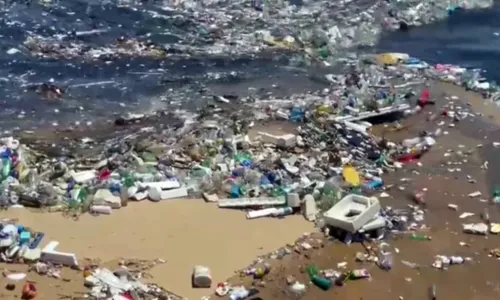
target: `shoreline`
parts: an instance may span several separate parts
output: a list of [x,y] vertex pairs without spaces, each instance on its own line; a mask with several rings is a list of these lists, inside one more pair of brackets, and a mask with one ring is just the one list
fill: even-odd
[[[111,221],[111,218],[121,218],[125,217],[129,222],[134,215],[147,215],[145,206],[146,207],[147,205],[150,209],[153,205],[159,205],[154,203],[134,203],[133,207],[124,208],[117,213],[112,216],[102,216],[98,218],[94,219],[93,217],[86,215],[83,222],[88,225],[77,225],[83,221],[78,222],[74,222],[70,224],[67,222],[72,222],[72,221],[65,219],[61,216],[55,216],[52,214],[47,214],[47,218],[49,220],[55,217],[60,220],[57,221],[58,225],[47,223],[47,220],[43,221],[44,226],[49,226],[45,231],[49,234],[53,234],[56,239],[60,240],[62,234],[54,233],[49,232],[54,231],[49,228],[61,228],[61,230],[65,231],[68,229],[63,227],[69,226],[70,228],[73,224],[79,228],[83,226],[90,226],[92,223],[96,226],[100,226],[97,224],[108,223],[114,223],[113,227],[115,226],[117,228],[123,225],[117,224]],[[482,111],[486,113],[488,110],[483,106],[484,102],[482,101],[480,96],[473,92],[467,92],[462,88],[458,86],[450,84],[439,82],[434,82],[430,85],[429,90],[435,95],[431,97],[438,97],[442,99],[441,92],[443,92],[451,96],[453,95],[461,97],[459,101],[464,101],[466,97],[468,103],[470,101],[471,106],[474,111],[483,109]],[[251,223],[256,221],[245,220],[243,212],[235,211],[220,211],[221,215],[216,219],[224,220],[227,216],[224,215],[227,213],[233,214],[233,219],[231,227],[232,227],[236,230],[239,228],[249,227],[247,223]],[[181,206],[190,206],[197,202],[201,209],[205,210],[212,205],[203,202],[200,200],[188,199],[175,201],[178,203],[171,202],[169,203],[164,203],[161,205],[166,206],[173,205],[178,206],[177,209],[182,209]],[[12,209],[6,213],[9,214],[13,211],[20,216],[20,221],[23,222],[26,220],[35,220],[38,218],[43,218],[43,213],[39,216],[35,213],[24,210]],[[240,260],[238,260],[242,263],[237,263],[232,266],[240,264],[242,269],[227,266],[227,270],[231,269],[231,274],[235,268],[240,270],[240,271],[244,269],[248,262],[253,261],[255,257],[255,253]],[[414,125],[419,124],[424,117],[425,119],[428,112],[424,111],[421,115],[412,117],[403,120],[403,123],[408,122]],[[262,255],[266,256],[274,251],[284,244],[283,242],[280,243],[276,243],[274,247],[264,249],[260,249],[261,253],[256,255]],[[170,289],[174,292],[178,294],[183,294],[178,292],[179,286],[183,286],[183,283],[177,283],[173,284],[167,282],[166,284],[162,284],[163,287]],[[394,134],[394,140],[400,140],[407,137],[411,133],[405,132],[398,132]],[[179,279],[179,273],[175,271],[175,275],[170,275],[166,281],[173,281],[180,280],[180,282],[186,282],[186,278]],[[87,257],[86,253],[91,253],[97,254],[94,256],[103,256],[101,255],[96,255],[102,250],[99,250],[95,247],[91,246],[83,253],[85,257]],[[293,225],[301,227],[305,225],[306,227],[311,225],[311,223],[308,223],[304,220],[299,220],[303,217],[300,216],[295,217],[298,224]],[[288,227],[283,224],[284,220],[264,219],[265,222],[270,222],[279,223],[278,227]],[[304,231],[299,229],[299,232],[293,233],[287,231],[287,236],[291,237],[290,240],[294,240],[295,236],[300,236]],[[195,294],[192,294],[198,296],[206,295],[211,293],[211,291],[205,292],[207,290],[196,290]],[[72,251],[72,249],[66,249],[69,247],[67,245],[75,246],[75,241],[71,242],[67,242],[62,244],[64,250],[68,250]],[[157,278],[161,278],[162,271],[153,269],[151,273]],[[104,256],[103,260],[112,260],[117,258],[116,255],[109,253],[107,254],[112,256]],[[166,268],[169,268],[169,263],[168,265],[169,257],[160,257],[163,255],[160,255],[156,257],[149,256],[150,259],[159,258],[163,258],[167,260]],[[223,279],[221,278],[232,277],[228,274],[224,272],[225,275],[219,273],[216,278],[220,278],[221,282]],[[191,268],[181,267],[185,276],[188,275],[191,270]],[[240,226],[236,226],[234,223],[238,218],[244,222]],[[235,282],[240,282],[239,275],[235,278],[230,279],[230,281]],[[125,256],[131,257],[132,252],[128,252],[123,255],[118,256],[127,257]],[[151,250],[155,247],[147,247],[147,253],[152,253]],[[252,229],[248,232],[262,232],[262,227],[260,230],[256,230]],[[489,120],[494,121],[498,120],[495,116]],[[432,154],[433,148],[428,155],[434,157],[436,156]],[[105,249],[109,249],[112,246],[110,245],[104,247]],[[232,260],[227,257],[224,257],[225,261]],[[143,214],[140,214],[138,210],[144,210]],[[70,237],[68,241],[72,241],[75,237]],[[245,278],[242,283],[248,284]],[[35,227],[37,222],[33,223],[33,225],[27,224]],[[182,226],[186,226],[185,220],[182,224]],[[186,227],[181,230],[186,233]],[[237,247],[241,247],[241,242],[239,242]],[[176,215],[179,214],[178,210],[177,212],[172,212]],[[277,235],[279,236],[283,236],[284,232]],[[298,254],[294,253],[291,257],[294,257]],[[90,230],[90,227],[84,229],[87,231]],[[183,254],[180,257],[184,256],[185,250],[182,251]],[[437,147],[436,151],[441,151],[443,150],[437,150],[441,147]],[[415,124],[415,119],[420,120]],[[158,211],[156,206],[153,211]],[[186,293],[191,296],[191,291]],[[266,232],[269,233],[269,229],[265,229]],[[440,139],[438,139],[438,146],[440,143]],[[471,144],[470,139],[468,139],[468,143]],[[224,245],[224,240],[220,242]],[[235,252],[240,251],[235,248]],[[140,258],[149,258],[147,257],[137,257]],[[216,211],[221,209],[215,208]],[[260,234],[257,239],[261,238]],[[280,130],[278,133],[284,132]],[[130,249],[130,245],[126,247]],[[144,234],[141,233],[138,237]],[[318,234],[313,234],[314,237]],[[178,259],[176,256],[174,260]],[[193,299],[192,296],[188,298]],[[164,219],[163,215],[161,219]],[[152,236],[151,239],[155,239]],[[146,240],[150,240],[147,237]],[[243,263],[244,260],[247,263]],[[210,266],[214,269],[214,266]],[[416,132],[412,130],[411,132]],[[388,176],[391,177],[391,174]],[[186,266],[190,264],[184,265]],[[159,280],[163,282],[163,280]],[[189,290],[190,288],[186,289]]]

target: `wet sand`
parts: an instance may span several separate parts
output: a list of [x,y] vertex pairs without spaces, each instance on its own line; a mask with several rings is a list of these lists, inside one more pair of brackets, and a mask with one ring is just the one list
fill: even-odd
[[[77,221],[65,218],[59,213],[36,213],[23,209],[13,209],[0,213],[1,218],[19,218],[19,222],[24,225],[46,233],[45,242],[56,240],[60,242],[60,251],[76,253],[79,259],[94,258],[106,261],[121,258],[155,259],[160,258],[168,262],[152,269],[149,273],[154,277],[152,281],[170,291],[190,299],[198,299],[213,292],[209,289],[192,289],[190,278],[193,266],[198,264],[210,266],[214,282],[220,282],[233,275],[234,271],[245,266],[257,256],[271,251],[295,239],[303,233],[313,231],[313,225],[304,220],[302,216],[294,216],[283,219],[275,219],[267,218],[255,220],[247,220],[243,211],[219,209],[216,205],[199,200],[186,199],[154,203],[146,201],[139,203],[133,203],[109,216],[93,217],[85,214]],[[59,283],[67,294],[71,294],[73,289],[82,290],[83,279],[80,275],[73,284],[68,285],[54,279],[47,279],[53,283]],[[40,285],[42,299],[56,299],[55,294],[62,291],[58,288],[44,285]],[[74,278],[74,271],[64,269],[63,274]]]

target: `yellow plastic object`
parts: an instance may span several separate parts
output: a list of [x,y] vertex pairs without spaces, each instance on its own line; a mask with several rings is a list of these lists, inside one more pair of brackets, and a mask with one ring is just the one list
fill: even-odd
[[500,233],[500,224],[496,223],[492,223],[490,228],[490,232],[494,234],[496,234]]
[[316,110],[316,114],[319,116],[325,116],[329,115],[329,109],[327,105],[322,104],[322,105],[317,106]]
[[392,54],[393,53],[385,53],[383,54],[377,55],[377,59],[376,57],[378,63],[384,65],[395,65],[399,63],[400,59]]
[[376,59],[377,63],[384,65],[396,65],[402,62],[404,62],[410,59],[409,55],[405,53],[383,53],[378,55],[377,54]]
[[344,180],[352,186],[356,187],[360,185],[360,179],[359,175],[357,171],[354,167],[350,166],[346,166],[343,170],[343,174]]
[[278,48],[290,50],[293,50],[295,46],[292,42],[291,44],[290,42],[285,40],[281,41],[276,40],[272,38],[265,38],[264,41],[267,45]]

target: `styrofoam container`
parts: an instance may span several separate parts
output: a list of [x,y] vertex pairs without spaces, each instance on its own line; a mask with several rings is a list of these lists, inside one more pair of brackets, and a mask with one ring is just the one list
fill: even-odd
[[86,183],[95,179],[97,175],[95,171],[93,170],[89,170],[85,171],[75,172],[74,171],[70,173],[71,176],[73,180],[77,183]]
[[187,188],[183,187],[176,189],[163,190],[157,187],[150,187],[148,190],[148,194],[150,199],[154,201],[166,200],[170,199],[174,199],[188,196]]
[[163,190],[170,189],[180,188],[181,186],[180,182],[177,180],[164,180],[166,181],[156,182],[140,182],[139,185],[140,188],[145,189],[153,187],[163,189]]
[[349,194],[337,203],[330,209],[324,213],[324,219],[327,225],[345,230],[352,233],[356,232],[362,228],[367,223],[376,218],[381,208],[380,204],[377,198],[374,197],[370,198],[354,194]]

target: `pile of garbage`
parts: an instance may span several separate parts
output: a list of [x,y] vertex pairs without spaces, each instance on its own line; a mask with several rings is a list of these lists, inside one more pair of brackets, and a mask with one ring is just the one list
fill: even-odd
[[[158,201],[188,197],[202,197],[209,202],[218,202],[219,207],[252,209],[246,216],[253,218],[270,215],[279,216],[297,212],[305,205],[307,218],[313,220],[317,210],[327,210],[340,199],[339,190],[375,190],[383,186],[382,174],[402,167],[402,164],[416,160],[435,144],[436,133],[426,133],[403,144],[396,144],[370,134],[371,123],[365,120],[372,118],[390,118],[416,113],[429,102],[430,95],[426,89],[419,97],[415,91],[422,86],[422,81],[398,83],[402,78],[393,76],[404,72],[418,79],[418,70],[407,69],[404,64],[388,68],[378,64],[370,64],[350,67],[345,75],[329,74],[324,77],[331,83],[331,88],[316,94],[297,95],[290,99],[253,100],[248,97],[240,98],[236,95],[215,95],[212,101],[197,114],[178,122],[158,126],[154,118],[143,115],[124,116],[114,123],[121,128],[133,128],[110,140],[102,140],[85,137],[80,133],[75,133],[75,139],[51,140],[48,146],[31,149],[13,137],[2,138],[1,143],[1,175],[0,204],[5,207],[16,205],[36,207],[50,207],[50,211],[62,211],[74,216],[82,213],[109,214],[133,201],[151,200]],[[35,149],[58,149],[57,155]],[[274,129],[287,125],[288,131],[279,133]]]
[[161,22],[175,42],[155,45],[149,36],[157,34],[157,28],[148,28],[151,32],[140,37],[143,41],[136,41],[134,37],[125,43],[100,47],[78,41],[88,36],[97,36],[108,32],[109,28],[105,27],[92,30],[59,35],[54,38],[39,36],[31,36],[24,44],[33,55],[57,59],[71,59],[77,57],[90,60],[126,56],[133,56],[159,58],[169,54],[189,56],[220,55],[249,55],[276,49],[299,53],[303,56],[329,60],[338,57],[339,51],[358,46],[374,45],[383,29],[398,30],[406,30],[411,26],[417,26],[443,19],[459,9],[485,8],[494,5],[492,0],[466,0],[453,2],[445,1],[337,1],[235,1],[184,1],[175,1],[164,7],[156,7],[152,10],[123,3],[122,8],[141,12],[146,19],[152,19],[152,23]]
[[[47,276],[58,279],[62,278],[63,267],[70,267],[77,270],[81,270],[75,254],[57,251],[58,241],[49,241],[43,248],[41,247],[45,234],[41,232],[37,232],[25,227],[14,220],[0,220],[0,261],[8,263],[22,263],[30,265],[30,270],[40,275]],[[146,273],[147,269],[165,261],[159,260],[145,266],[139,261],[122,261],[119,269],[112,272],[108,269],[90,265],[83,268],[85,286],[91,288],[89,295],[90,299],[182,299],[153,284],[145,284],[139,281]],[[5,272],[4,275],[9,283],[7,288],[14,291],[16,283],[26,280],[27,274],[20,272]],[[35,283],[27,281],[21,292],[24,300],[36,298],[37,290]]]
[[24,43],[25,48],[33,55],[43,58],[59,59],[68,60],[76,58],[86,61],[105,60],[109,60],[124,57],[144,57],[154,59],[161,59],[166,57],[167,53],[166,49],[151,42],[142,42],[135,39],[129,39],[121,38],[115,44],[104,47],[91,47],[79,41],[67,41],[36,36],[28,36]]
[[41,247],[42,241],[46,235],[42,232],[38,232],[31,229],[27,228],[20,224],[16,224],[15,220],[6,219],[0,221],[0,261],[11,263],[21,262],[28,263],[41,262],[56,265],[60,265],[74,267],[78,267],[78,262],[75,254],[59,252],[56,249],[59,244],[57,241],[50,241],[45,247]]
[[87,296],[91,299],[115,299],[119,300],[138,299],[166,299],[179,300],[184,298],[168,292],[155,284],[145,284],[140,281],[143,272],[136,272],[124,265],[112,272],[108,268],[88,267],[84,269],[84,285],[92,290]]

